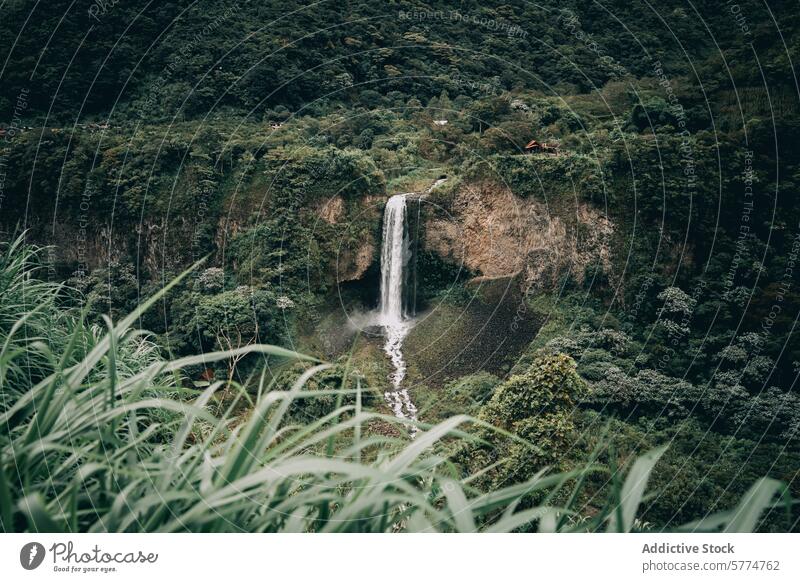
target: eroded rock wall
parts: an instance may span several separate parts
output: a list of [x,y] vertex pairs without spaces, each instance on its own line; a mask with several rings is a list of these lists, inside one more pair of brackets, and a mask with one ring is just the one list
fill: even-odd
[[[379,241],[371,230],[358,229],[358,236],[352,238],[346,237],[338,242],[333,262],[330,266],[332,281],[341,283],[360,280],[366,273],[374,261],[378,260]],[[317,202],[311,209],[320,223],[346,232],[354,225],[365,220],[374,223],[381,221],[385,196],[366,196],[349,210],[343,198],[339,195]]]
[[569,273],[579,282],[583,282],[587,266],[597,264],[607,273],[611,272],[610,240],[615,226],[602,212],[583,201],[560,199],[547,204],[530,198],[524,199],[514,195],[511,191],[491,183],[473,183],[460,186],[446,209],[431,213],[425,224],[424,248],[451,262],[462,263],[466,268],[488,279],[516,275],[526,288],[554,286],[564,274]]

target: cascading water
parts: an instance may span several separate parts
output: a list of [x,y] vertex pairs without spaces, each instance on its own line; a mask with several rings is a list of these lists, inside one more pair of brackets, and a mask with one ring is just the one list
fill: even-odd
[[[411,327],[410,312],[407,304],[408,266],[410,254],[410,244],[406,218],[407,194],[400,194],[391,197],[387,203],[384,216],[382,241],[380,299],[378,323],[383,327],[386,338],[384,349],[395,369],[390,377],[393,389],[385,392],[385,398],[397,417],[417,421],[417,409],[411,400],[407,389],[401,386],[406,374],[406,365],[402,352],[402,344]],[[415,436],[416,428],[411,428],[411,437]]]
[[406,224],[406,194],[400,194],[391,197],[387,203],[384,216],[381,264],[380,317],[382,324],[389,325],[405,321],[407,317],[407,309],[404,304],[405,290],[407,279],[407,267],[409,256],[409,243]]
[[[411,400],[407,389],[401,385],[406,375],[407,366],[402,352],[403,341],[413,326],[413,306],[409,304],[409,260],[411,256],[411,241],[409,235],[407,216],[407,203],[409,194],[399,194],[393,196],[388,200],[384,214],[381,259],[380,303],[378,310],[378,324],[383,328],[386,340],[383,348],[393,364],[394,372],[390,375],[392,390],[385,391],[385,398],[397,417],[417,421],[417,409]],[[432,184],[424,193],[413,195],[418,201],[432,192],[438,186],[447,180],[442,176]],[[413,439],[417,432],[416,427],[411,427],[410,433]]]

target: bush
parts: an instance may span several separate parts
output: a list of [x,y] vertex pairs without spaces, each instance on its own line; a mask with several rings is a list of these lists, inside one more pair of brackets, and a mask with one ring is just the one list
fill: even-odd
[[541,354],[534,361],[526,373],[512,377],[497,388],[493,396],[481,412],[481,418],[496,426],[511,430],[516,422],[550,413],[556,413],[571,410],[582,397],[585,391],[585,383],[577,374],[575,361],[569,356],[562,354]]
[[486,428],[480,428],[477,435],[486,443],[472,445],[459,452],[459,460],[474,471],[477,463],[500,463],[482,477],[480,482],[489,488],[495,488],[526,480],[548,465],[563,470],[566,465],[562,456],[577,439],[572,413],[576,404],[584,395],[585,382],[577,375],[575,360],[563,354],[539,353],[526,373],[513,376],[496,388],[490,400],[480,411],[479,419],[508,432],[511,436],[505,436]]
[[462,406],[462,412],[473,412],[477,407],[486,403],[491,397],[496,387],[500,383],[500,379],[488,372],[483,371],[475,374],[462,377],[447,384],[445,388],[448,398],[458,405]]
[[[356,371],[349,369],[348,362],[340,362],[309,377],[304,383],[304,392],[317,393],[313,397],[298,399],[292,402],[288,412],[290,419],[300,424],[307,424],[320,419],[345,406],[355,406],[357,402],[357,394],[361,395],[359,406],[370,407],[380,400],[379,395],[370,388],[365,378]],[[298,363],[280,373],[272,387],[272,390],[289,390],[311,367],[305,363]]]
[[701,397],[702,391],[689,382],[667,376],[655,370],[647,369],[639,371],[634,375],[630,375],[616,367],[610,367],[603,379],[593,384],[587,401],[611,406],[626,413],[653,418],[685,418],[693,410],[701,405]]

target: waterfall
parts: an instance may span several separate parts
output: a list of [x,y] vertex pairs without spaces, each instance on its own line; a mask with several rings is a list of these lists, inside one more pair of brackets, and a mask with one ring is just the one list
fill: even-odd
[[[384,215],[381,254],[380,304],[378,308],[377,323],[383,328],[385,339],[384,350],[391,360],[394,370],[390,377],[392,389],[386,391],[384,395],[387,402],[391,407],[396,417],[417,421],[417,410],[410,398],[407,388],[403,387],[402,383],[406,375],[407,367],[402,351],[403,342],[413,326],[414,305],[416,298],[416,289],[409,289],[409,282],[416,284],[415,273],[409,273],[409,264],[412,253],[407,217],[407,202],[409,194],[399,194],[391,197],[387,202]],[[447,179],[443,175],[422,193],[414,196],[419,202]],[[417,432],[416,427],[411,427],[410,433],[413,439]]]
[[[406,365],[402,351],[403,341],[411,329],[410,310],[407,304],[408,292],[407,288],[409,278],[408,267],[411,251],[406,218],[407,202],[407,194],[399,194],[391,197],[387,203],[384,216],[382,240],[381,264],[380,302],[378,310],[378,323],[383,328],[386,339],[384,349],[391,361],[395,371],[390,376],[392,390],[385,391],[385,398],[398,418],[417,420],[417,410],[410,398],[407,389],[401,386],[406,374]],[[415,436],[416,428],[411,428],[411,437]]]
[[409,243],[406,222],[406,194],[400,194],[391,197],[387,203],[384,217],[381,262],[380,317],[382,325],[393,325],[403,322],[407,317],[408,313],[404,302],[408,277],[407,268],[409,257]]

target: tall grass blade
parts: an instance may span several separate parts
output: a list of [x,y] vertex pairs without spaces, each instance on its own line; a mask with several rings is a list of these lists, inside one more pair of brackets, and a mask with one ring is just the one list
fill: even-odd
[[608,525],[608,531],[623,532],[628,532],[632,530],[636,514],[645,494],[647,483],[654,467],[668,447],[664,446],[652,450],[637,458],[629,472],[622,487],[620,497]]

